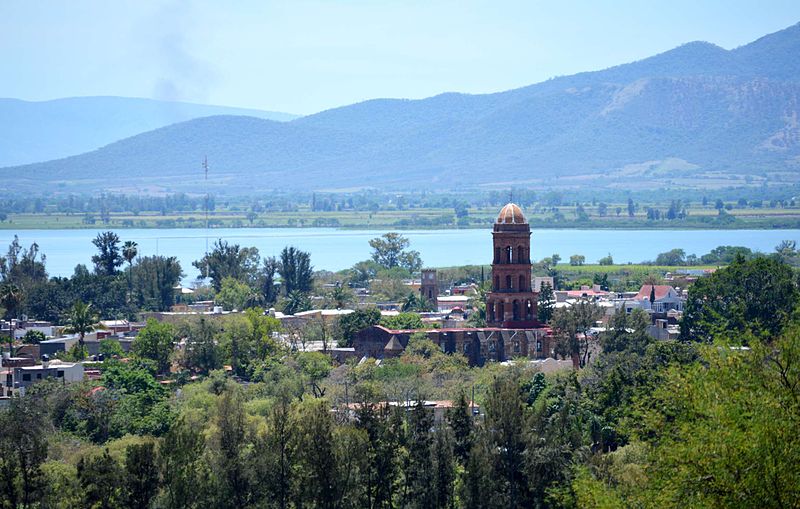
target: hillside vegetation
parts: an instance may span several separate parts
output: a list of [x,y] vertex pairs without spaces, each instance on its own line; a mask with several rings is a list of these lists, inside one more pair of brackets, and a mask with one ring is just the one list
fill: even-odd
[[488,95],[445,94],[422,100],[374,100],[339,108],[284,123],[239,116],[211,116],[172,125],[113,143],[99,150],[70,158],[2,170],[7,174],[25,175],[14,184],[34,186],[46,180],[68,190],[75,186],[119,190],[153,188],[170,191],[201,186],[200,162],[205,154],[212,162],[212,184],[229,192],[275,189],[330,189],[420,185],[451,188],[466,185],[524,185],[569,188],[604,187],[610,188],[721,187],[747,184],[769,186],[795,184],[800,166],[800,128],[797,121],[797,105],[800,99],[800,24],[730,51],[705,43],[692,43],[644,60],[600,71],[558,78],[520,89]]

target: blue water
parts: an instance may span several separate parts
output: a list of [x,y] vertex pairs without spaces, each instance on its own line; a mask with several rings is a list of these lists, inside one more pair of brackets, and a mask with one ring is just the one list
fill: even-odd
[[[284,246],[292,245],[309,252],[315,269],[341,270],[370,257],[371,250],[367,241],[385,232],[326,228],[238,228],[234,229],[212,229],[207,237],[204,229],[129,229],[116,231],[122,240],[132,240],[138,243],[140,255],[160,254],[178,257],[189,282],[199,273],[190,263],[202,257],[217,237],[232,243],[257,247],[262,256],[277,255]],[[701,255],[720,245],[742,245],[758,251],[770,252],[783,240],[800,241],[800,230],[600,230],[549,229],[532,231],[532,258],[538,259],[558,253],[565,263],[573,253],[584,255],[587,263],[596,263],[599,258],[611,254],[616,263],[635,263],[656,258],[657,254],[675,248],[683,248],[687,254]],[[411,248],[419,251],[426,266],[438,267],[490,263],[492,254],[491,233],[489,229],[402,231],[411,242]],[[95,248],[91,241],[101,230],[21,230],[17,233],[24,248],[36,241],[47,258],[47,269],[50,276],[70,276],[76,264],[83,263],[90,267]],[[0,231],[0,253],[5,254],[6,246],[12,241],[15,231]]]

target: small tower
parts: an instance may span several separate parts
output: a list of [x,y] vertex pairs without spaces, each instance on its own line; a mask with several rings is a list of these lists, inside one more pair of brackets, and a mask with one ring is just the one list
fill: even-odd
[[493,227],[493,243],[494,253],[492,267],[492,290],[486,297],[486,324],[493,327],[514,328],[527,328],[537,326],[537,295],[531,286],[530,227],[519,206],[511,202],[502,208]]
[[423,269],[422,273],[420,291],[420,296],[423,300],[428,302],[432,306],[434,310],[437,309],[438,303],[437,296],[438,298],[438,290],[437,271],[434,269]]

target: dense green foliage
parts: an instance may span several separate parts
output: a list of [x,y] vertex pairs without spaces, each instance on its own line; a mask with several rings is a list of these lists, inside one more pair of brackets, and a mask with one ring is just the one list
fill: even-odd
[[748,333],[758,335],[763,334],[767,337],[776,337],[797,306],[798,294],[796,277],[791,268],[776,258],[758,257],[748,261],[740,255],[726,268],[698,281],[690,288],[681,325],[681,337],[685,340],[710,342],[715,336],[728,335],[730,342],[746,344]]

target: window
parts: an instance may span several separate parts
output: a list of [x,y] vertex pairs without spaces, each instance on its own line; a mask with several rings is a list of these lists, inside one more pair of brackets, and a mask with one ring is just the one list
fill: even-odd
[[537,340],[536,347],[537,351],[540,352],[542,351],[542,342],[541,340]]
[[6,378],[6,386],[11,387],[13,384],[13,376],[10,374],[8,374]]
[[64,371],[62,370],[58,370],[57,373],[57,377],[59,378],[63,378],[64,376]]
[[42,379],[42,375],[41,373],[37,373],[37,374],[36,378],[40,380]]
[[515,341],[514,344],[514,351],[515,353],[519,353],[520,351],[520,343],[519,341]]
[[31,376],[29,373],[25,373],[24,375],[23,373],[22,379],[24,382],[28,382],[31,381]]
[[469,352],[469,345],[468,343],[464,343],[463,346],[463,351],[465,354]]

